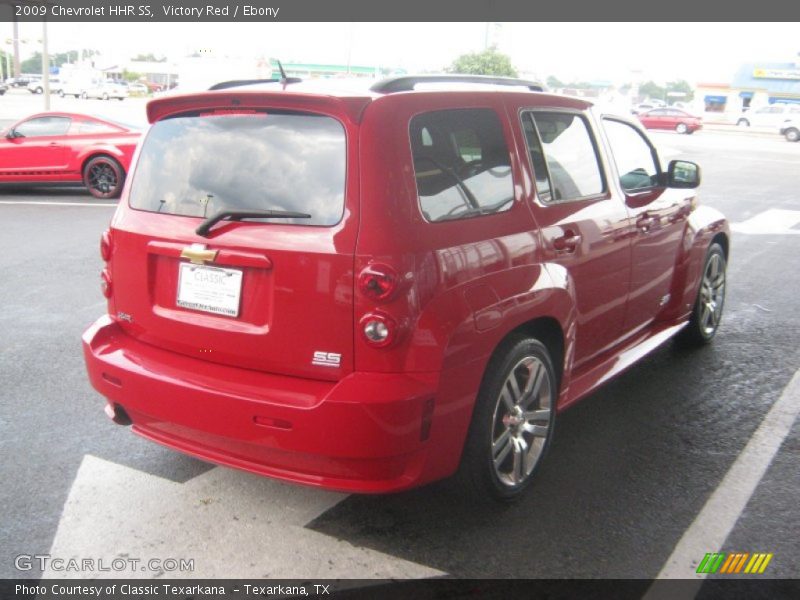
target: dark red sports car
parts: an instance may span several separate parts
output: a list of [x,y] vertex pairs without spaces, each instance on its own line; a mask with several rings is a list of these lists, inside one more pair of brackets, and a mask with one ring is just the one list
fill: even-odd
[[137,129],[114,122],[79,114],[55,112],[34,114],[16,123],[3,132],[0,138],[0,183],[36,184],[41,183],[83,183],[95,198],[115,198],[120,194],[140,133]]
[[657,108],[637,115],[643,126],[649,129],[660,129],[673,130],[681,134],[691,134],[702,128],[702,120],[698,117],[692,115],[682,110],[673,108]]

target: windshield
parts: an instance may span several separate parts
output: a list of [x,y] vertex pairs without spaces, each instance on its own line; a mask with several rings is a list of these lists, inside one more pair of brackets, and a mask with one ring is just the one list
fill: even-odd
[[329,226],[336,224],[343,215],[346,164],[345,135],[342,125],[331,117],[302,113],[241,111],[233,114],[197,114],[166,119],[153,125],[143,145],[131,189],[130,204],[132,208],[169,214],[206,218],[225,210],[273,210],[310,213],[311,219],[284,219],[282,223]]

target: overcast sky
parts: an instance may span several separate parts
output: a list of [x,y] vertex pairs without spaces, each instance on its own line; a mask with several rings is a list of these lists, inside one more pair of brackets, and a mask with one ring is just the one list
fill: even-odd
[[[632,72],[640,72],[639,78],[660,81],[686,79],[692,82],[729,82],[738,65],[744,62],[799,60],[800,44],[796,23],[501,23],[275,23],[91,23],[87,24],[49,23],[48,28],[51,53],[84,47],[98,50],[117,60],[147,52],[176,59],[199,50],[212,51],[216,56],[278,58],[285,62],[308,62],[405,68],[408,72],[439,70],[450,64],[461,53],[483,50],[488,39],[497,43],[499,50],[509,55],[516,69],[543,79],[552,74],[563,80],[607,80],[622,82],[633,79]],[[19,35],[29,41],[22,47],[25,54],[41,48],[42,24],[21,23]],[[11,36],[11,23],[0,23],[2,41]]]

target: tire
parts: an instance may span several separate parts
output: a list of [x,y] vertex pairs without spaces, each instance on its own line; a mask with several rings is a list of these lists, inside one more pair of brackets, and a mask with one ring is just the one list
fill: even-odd
[[121,165],[112,157],[102,155],[91,158],[84,167],[83,172],[83,182],[89,191],[95,198],[102,199],[117,198],[120,194],[124,183],[125,173]]
[[106,100],[105,101],[109,100],[109,95],[107,93],[103,93],[102,98],[102,100]]
[[688,128],[686,124],[684,123],[678,123],[675,128],[675,131],[679,134],[685,134],[688,132]]
[[84,99],[88,99],[88,93],[84,91],[80,94],[80,98]]
[[553,435],[558,386],[548,349],[537,339],[515,335],[504,343],[489,362],[476,402],[457,477],[461,489],[471,496],[480,500],[488,497],[500,501],[512,501],[518,498],[530,484],[548,448]]
[[790,128],[784,131],[784,135],[786,140],[790,142],[796,142],[800,140],[800,130],[794,128]]
[[737,126],[748,127],[751,125],[747,119],[739,119],[737,122]]
[[697,297],[689,322],[679,335],[678,342],[685,346],[696,347],[710,343],[715,336],[719,326],[724,306],[727,279],[726,274],[727,263],[723,249],[718,243],[714,243],[708,249],[704,263]]
[[58,95],[60,96],[58,97],[64,98],[65,96],[65,94],[63,90],[60,90]]

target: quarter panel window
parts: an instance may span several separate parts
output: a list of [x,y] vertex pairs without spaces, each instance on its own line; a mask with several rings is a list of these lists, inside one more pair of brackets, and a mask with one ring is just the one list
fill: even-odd
[[420,114],[412,118],[409,130],[419,205],[425,218],[432,222],[466,218],[506,211],[513,205],[514,191],[509,152],[499,117],[491,109],[453,109]]
[[603,119],[603,123],[620,179],[621,187],[626,191],[649,188],[658,185],[660,169],[652,147],[635,128],[623,122],[610,119]]

